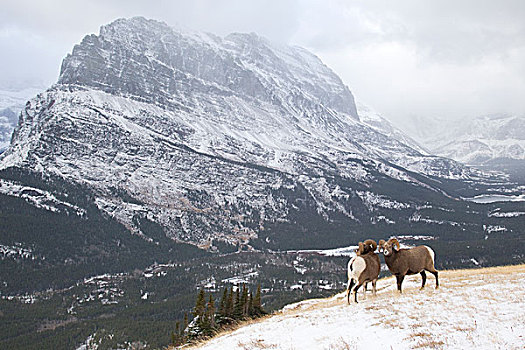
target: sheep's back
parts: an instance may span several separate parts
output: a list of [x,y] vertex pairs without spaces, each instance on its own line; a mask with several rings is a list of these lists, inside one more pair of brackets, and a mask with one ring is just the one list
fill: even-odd
[[430,253],[432,251],[426,246],[418,246],[404,251],[404,255],[408,258],[408,267],[409,271],[413,274],[421,272],[424,269],[433,266],[433,258]]

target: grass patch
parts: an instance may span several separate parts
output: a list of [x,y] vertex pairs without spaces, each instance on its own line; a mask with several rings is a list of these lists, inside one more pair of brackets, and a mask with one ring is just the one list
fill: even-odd
[[340,336],[336,342],[329,345],[328,350],[352,350],[357,349],[357,346],[354,344],[349,343],[346,341],[341,337]]
[[425,340],[417,343],[411,348],[416,349],[423,348],[430,349],[441,349],[444,347],[444,343],[443,341],[435,340]]

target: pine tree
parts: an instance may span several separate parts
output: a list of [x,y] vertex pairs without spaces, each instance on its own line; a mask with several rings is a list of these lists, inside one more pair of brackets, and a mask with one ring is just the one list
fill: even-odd
[[220,301],[218,313],[218,319],[219,323],[223,321],[227,316],[227,304],[228,294],[228,290],[227,286],[224,290],[222,297]]
[[253,317],[254,315],[253,295],[251,292],[250,292],[249,296],[248,307],[248,311],[247,315],[250,317]]
[[209,324],[210,332],[211,333],[215,330],[216,326],[215,317],[215,303],[213,298],[211,294],[210,294],[206,312],[206,318]]
[[256,294],[253,302],[254,312],[254,313],[256,316],[260,316],[266,314],[266,313],[263,309],[261,303],[261,285],[259,284],[257,288]]
[[193,320],[189,323],[186,334],[187,335],[187,339],[191,341],[199,338],[203,335],[203,331],[207,330],[208,326],[207,321],[205,316],[206,308],[205,293],[202,288],[197,294],[195,306],[192,312],[193,316]]
[[193,313],[193,315],[194,319],[195,317],[204,315],[206,305],[205,302],[205,293],[203,289],[201,289],[198,294],[195,307]]
[[241,304],[243,317],[246,317],[248,313],[248,289],[247,289],[245,284],[243,284],[241,300]]
[[204,314],[200,316],[197,323],[198,325],[198,333],[197,337],[204,336],[208,336],[211,332],[210,320],[208,316],[208,310],[206,309]]
[[243,308],[240,295],[240,287],[237,287],[235,294],[235,298],[233,314],[233,318],[236,320],[241,320],[243,315]]
[[233,294],[233,285],[230,289],[228,296],[226,308],[226,314],[228,318],[232,318],[233,316],[234,303]]

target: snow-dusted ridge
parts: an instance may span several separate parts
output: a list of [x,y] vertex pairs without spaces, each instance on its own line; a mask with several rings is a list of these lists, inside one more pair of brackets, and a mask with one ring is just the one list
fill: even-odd
[[59,199],[52,193],[36,188],[22,185],[2,179],[0,179],[0,194],[22,198],[27,202],[39,208],[54,212],[63,212],[72,213],[81,217],[82,217],[87,213],[84,209],[72,204]]
[[481,165],[496,159],[504,159],[525,160],[525,116],[521,115],[498,114],[458,120],[436,119],[422,117],[413,119],[411,125],[406,125],[405,131],[420,143],[435,154],[453,159],[468,164]]
[[[316,214],[328,221],[334,212],[356,222],[361,219],[354,214],[356,196],[368,210],[383,209],[404,210],[412,205],[375,192],[374,183],[381,177],[426,190],[440,191],[413,174],[465,180],[474,174],[470,169],[447,159],[430,156],[385,120],[364,112],[361,120],[352,94],[337,75],[312,54],[302,48],[275,45],[254,34],[232,34],[224,38],[172,28],[161,22],[136,17],[117,21],[101,27],[99,35],[87,35],[63,61],[58,83],[26,103],[9,148],[0,157],[0,169],[20,167],[82,183],[95,191],[98,207],[139,235],[143,235],[133,219],[137,215],[161,224],[169,236],[177,240],[208,246],[215,237],[232,243],[249,241],[258,237],[257,228],[263,228],[266,222],[287,222],[290,211],[299,209],[290,196],[305,197],[314,202]],[[396,223],[389,216],[377,215],[375,222]],[[340,182],[359,184],[360,192]],[[132,198],[132,202],[121,199],[122,193]],[[257,223],[247,221],[256,216]]]
[[343,293],[327,299],[308,300],[286,306],[283,310],[262,320],[244,326],[232,332],[228,332],[190,349],[359,349],[363,348],[382,349],[461,349],[473,348],[484,349],[504,348],[509,349],[522,349],[525,336],[525,326],[522,321],[523,301],[525,294],[525,286],[522,282],[525,277],[525,265],[467,270],[445,271],[440,272],[440,289],[433,289],[433,278],[427,279],[427,287],[420,292],[420,276],[409,276],[405,281],[404,293],[400,296],[395,289],[395,281],[392,277],[378,280],[378,293],[375,298],[370,292],[365,300],[347,305]]

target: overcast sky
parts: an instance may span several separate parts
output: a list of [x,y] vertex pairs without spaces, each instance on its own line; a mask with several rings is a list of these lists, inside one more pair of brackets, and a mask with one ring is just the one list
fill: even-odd
[[277,0],[259,1],[237,0],[146,1],[130,0],[48,0],[44,1],[18,0],[2,0],[0,16],[0,84],[7,81],[41,80],[47,85],[57,81],[61,60],[86,34],[97,33],[100,26],[120,17],[140,16],[161,20],[171,25],[181,25],[195,30],[211,32],[223,36],[231,32],[255,32],[271,40],[305,47],[317,55],[340,76],[356,97],[395,122],[402,122],[413,116],[454,118],[502,112],[525,115],[525,1],[437,0],[433,1],[417,0],[383,1]]

